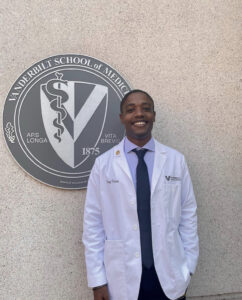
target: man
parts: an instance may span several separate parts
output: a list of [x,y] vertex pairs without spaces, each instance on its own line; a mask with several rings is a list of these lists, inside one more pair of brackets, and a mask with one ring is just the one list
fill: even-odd
[[155,118],[154,103],[149,94],[140,90],[134,90],[125,95],[121,103],[120,119],[126,130],[126,136],[119,144],[100,156],[96,160],[89,179],[84,217],[84,229],[83,240],[85,248],[88,282],[89,287],[93,287],[94,300],[137,300],[185,299],[185,293],[191,277],[195,270],[198,257],[198,247],[196,203],[187,166],[183,155],[173,149],[159,143],[153,139],[151,133]]

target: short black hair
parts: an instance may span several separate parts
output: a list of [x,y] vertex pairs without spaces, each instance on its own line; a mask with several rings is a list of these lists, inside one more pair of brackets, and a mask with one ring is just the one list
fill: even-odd
[[134,93],[141,93],[145,94],[148,98],[149,99],[150,99],[153,105],[153,111],[154,109],[154,102],[151,96],[146,92],[142,90],[138,89],[134,89],[134,90],[129,91],[122,99],[120,103],[120,111],[122,114],[123,110],[123,106],[125,102],[129,96],[130,95]]

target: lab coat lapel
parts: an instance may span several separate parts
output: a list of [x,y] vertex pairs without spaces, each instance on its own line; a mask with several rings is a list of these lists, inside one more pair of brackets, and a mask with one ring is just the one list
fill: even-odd
[[113,152],[114,158],[114,162],[125,174],[129,179],[133,184],[133,182],[131,174],[126,157],[124,151],[124,139],[116,146],[115,146],[113,150],[115,151]]
[[158,143],[155,139],[155,154],[153,172],[152,177],[151,194],[151,198],[157,184],[166,160],[166,151],[162,144]]

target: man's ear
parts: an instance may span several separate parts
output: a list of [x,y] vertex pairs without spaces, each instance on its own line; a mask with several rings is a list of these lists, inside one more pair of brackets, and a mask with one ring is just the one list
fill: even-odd
[[123,114],[121,112],[119,115],[121,123],[123,123]]
[[154,112],[153,121],[154,122],[155,122],[156,112],[154,110],[153,114]]

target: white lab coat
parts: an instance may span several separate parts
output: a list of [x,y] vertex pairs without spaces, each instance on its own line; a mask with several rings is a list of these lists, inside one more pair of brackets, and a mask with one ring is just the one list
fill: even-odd
[[[136,193],[127,161],[125,155],[123,141],[97,158],[93,167],[89,180],[85,206],[83,242],[85,246],[88,286],[93,287],[108,283],[109,292],[112,300],[136,300],[138,296],[142,269],[139,224],[137,212]],[[198,246],[196,204],[189,172],[183,155],[175,150],[159,143],[155,139],[155,154],[151,188],[151,218],[153,251],[155,268],[161,285],[165,294],[172,300],[182,296],[185,292],[190,280],[190,274],[195,272],[199,252]]]

